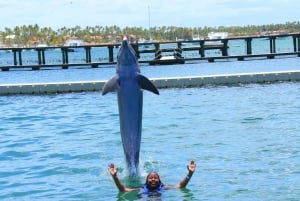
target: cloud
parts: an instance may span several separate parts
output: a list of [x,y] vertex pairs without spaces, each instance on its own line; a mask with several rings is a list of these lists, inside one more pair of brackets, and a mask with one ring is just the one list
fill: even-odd
[[275,23],[283,23],[287,21],[297,21],[299,16],[297,6],[299,0],[286,0],[284,3],[279,0],[270,0],[266,1],[256,0],[246,0],[242,1],[238,0],[175,0],[171,1],[167,0],[74,0],[28,0],[24,1],[14,0],[0,0],[0,31],[7,27],[12,27],[33,24],[50,27],[57,29],[63,27],[73,27],[77,25],[82,27],[99,25],[104,26],[109,26],[116,25],[122,27],[131,26],[143,27],[148,28],[148,6],[150,7],[151,19],[151,26],[181,26],[185,27],[241,25]]

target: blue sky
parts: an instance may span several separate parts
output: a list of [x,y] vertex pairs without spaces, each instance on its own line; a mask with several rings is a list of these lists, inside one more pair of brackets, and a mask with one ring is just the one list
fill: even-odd
[[221,26],[274,24],[280,23],[291,22],[300,20],[299,7],[299,0],[207,0],[0,0],[0,30],[4,30],[5,27],[12,28],[16,26],[29,25],[37,24],[41,27],[49,27],[56,29],[63,27],[73,27],[77,25],[82,27],[91,26],[107,26],[116,25],[122,28],[127,26],[131,27],[135,26],[148,28],[148,5],[150,9],[150,22],[151,26],[175,26],[188,27]]

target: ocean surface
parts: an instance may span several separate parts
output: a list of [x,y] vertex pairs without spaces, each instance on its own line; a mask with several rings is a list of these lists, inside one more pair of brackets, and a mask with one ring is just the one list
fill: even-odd
[[[279,83],[259,85],[255,84],[237,86],[226,86],[182,89],[163,89],[158,96],[144,91],[144,106],[142,140],[140,157],[141,179],[133,184],[126,176],[124,157],[119,129],[116,93],[103,96],[97,92],[75,93],[52,95],[26,95],[0,96],[1,121],[0,126],[0,200],[178,200],[258,200],[285,200],[296,201],[300,199],[300,124],[300,83]],[[120,168],[119,176],[126,185],[140,185],[144,182],[147,172],[158,171],[164,183],[172,185],[178,183],[187,173],[186,166],[192,159],[196,161],[197,168],[187,188],[182,190],[174,189],[163,192],[161,196],[154,199],[138,193],[119,193],[107,169],[112,161]]]
[[[112,93],[102,96],[100,92],[89,92],[45,95],[20,95],[0,96],[1,119],[0,124],[0,200],[58,200],[104,200],[184,200],[289,201],[300,201],[300,82],[280,82],[272,84],[258,84],[215,86],[207,86],[199,88],[171,89],[161,89],[159,97],[145,90],[144,94],[143,125],[140,158],[141,177],[134,181],[127,177],[119,125],[116,93]],[[142,73],[150,78],[242,73],[291,70],[300,70],[300,61],[298,57],[276,59],[261,59],[248,61],[198,62],[183,65],[165,66],[141,66]],[[0,72],[0,84],[19,83],[106,80],[115,74],[114,65],[98,68],[77,68],[33,71],[29,70],[20,70]],[[186,189],[172,189],[164,191],[160,196],[150,197],[139,192],[131,193],[119,193],[108,171],[108,166],[113,161],[119,168],[119,177],[127,186],[142,186],[149,171],[158,171],[163,182],[170,185],[176,185],[187,173],[186,165],[194,159],[198,167]]]
[[[188,76],[214,75],[223,74],[251,73],[260,72],[287,71],[300,70],[300,57],[292,56],[290,57],[280,57],[277,59],[261,59],[242,61],[231,60],[227,61],[221,61],[210,63],[204,61],[189,63],[182,65],[156,66],[150,66],[146,64],[141,64],[141,73],[150,78],[156,78]],[[29,83],[61,82],[76,81],[93,81],[106,80],[116,74],[115,65],[110,65],[97,68],[86,67],[80,68],[74,68],[64,69],[58,68],[50,70],[39,70],[35,71],[29,70],[22,70],[0,71],[0,84]]]

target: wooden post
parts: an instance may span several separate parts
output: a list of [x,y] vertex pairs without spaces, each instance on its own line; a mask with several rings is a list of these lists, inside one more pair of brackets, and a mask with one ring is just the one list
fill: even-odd
[[251,55],[252,53],[252,38],[251,39],[250,37],[245,39],[246,41],[246,43],[247,55]]
[[62,47],[61,49],[62,57],[62,64],[63,64],[67,63],[65,61],[65,48]]
[[272,53],[273,46],[272,45],[272,41],[271,37],[269,37],[269,41],[270,49],[270,53]]
[[90,46],[86,46],[85,48],[86,58],[86,63],[91,63],[91,47]]
[[65,50],[65,61],[67,65],[69,62],[68,55],[68,51],[69,51],[67,47]]
[[221,42],[223,43],[223,47],[221,48],[222,54],[222,56],[228,56],[228,39],[222,39]]
[[41,50],[39,49],[37,49],[38,55],[38,64],[41,65],[42,63],[41,54]]
[[159,43],[155,43],[154,45],[155,47],[155,51],[158,51],[160,48],[160,44]]
[[64,47],[61,48],[62,54],[62,58],[63,64],[68,64],[69,63],[68,60],[68,48]]
[[22,49],[20,49],[18,50],[19,58],[19,65],[22,66],[22,53],[21,55]]
[[160,44],[158,43],[156,43],[154,44],[155,48],[155,58],[157,58],[160,54],[161,56]]
[[109,53],[109,62],[113,62],[114,58],[113,51],[114,46],[112,45],[108,45]]
[[177,46],[180,50],[182,47],[182,43],[181,42],[177,42]]
[[[44,50],[46,49],[41,48],[37,48],[36,50],[38,53],[38,64],[40,65],[44,65],[45,63],[45,54]],[[37,70],[40,68],[36,67],[32,70]]]
[[205,41],[203,40],[200,41],[200,46],[199,53],[201,57],[205,57],[205,53],[204,46]]
[[16,53],[16,50],[12,50],[13,52],[14,64],[15,66],[18,65]]
[[42,64],[44,65],[46,63],[45,60],[45,51],[44,50],[46,49],[42,49]]
[[273,37],[273,53],[276,53],[276,37]]
[[293,36],[293,44],[294,52],[297,52],[297,38],[294,34]]
[[63,60],[62,68],[64,69],[68,69],[68,62],[69,64],[68,59],[68,48],[67,47],[63,47],[61,48],[62,54],[62,62]]
[[[22,49],[18,49],[20,48],[16,49],[11,50],[13,51],[14,65],[17,66],[18,64],[19,63],[19,65],[22,65],[22,53],[21,55]],[[17,51],[18,53],[18,58],[17,55]],[[19,62],[18,61],[19,59]]]
[[272,36],[269,37],[270,43],[270,53],[276,53],[276,48],[275,41],[276,37]]

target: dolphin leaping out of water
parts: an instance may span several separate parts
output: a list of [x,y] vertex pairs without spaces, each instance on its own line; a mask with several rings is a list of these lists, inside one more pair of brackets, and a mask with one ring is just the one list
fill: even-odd
[[148,90],[158,95],[159,93],[157,89],[151,81],[146,77],[140,74],[140,69],[134,49],[128,44],[127,40],[123,40],[122,44],[119,50],[117,60],[116,75],[106,82],[101,93],[104,95],[112,91],[117,91],[119,112],[120,128],[123,145],[129,176],[137,176],[139,173],[139,156],[141,139],[142,123],[142,117],[143,95],[142,89]]

